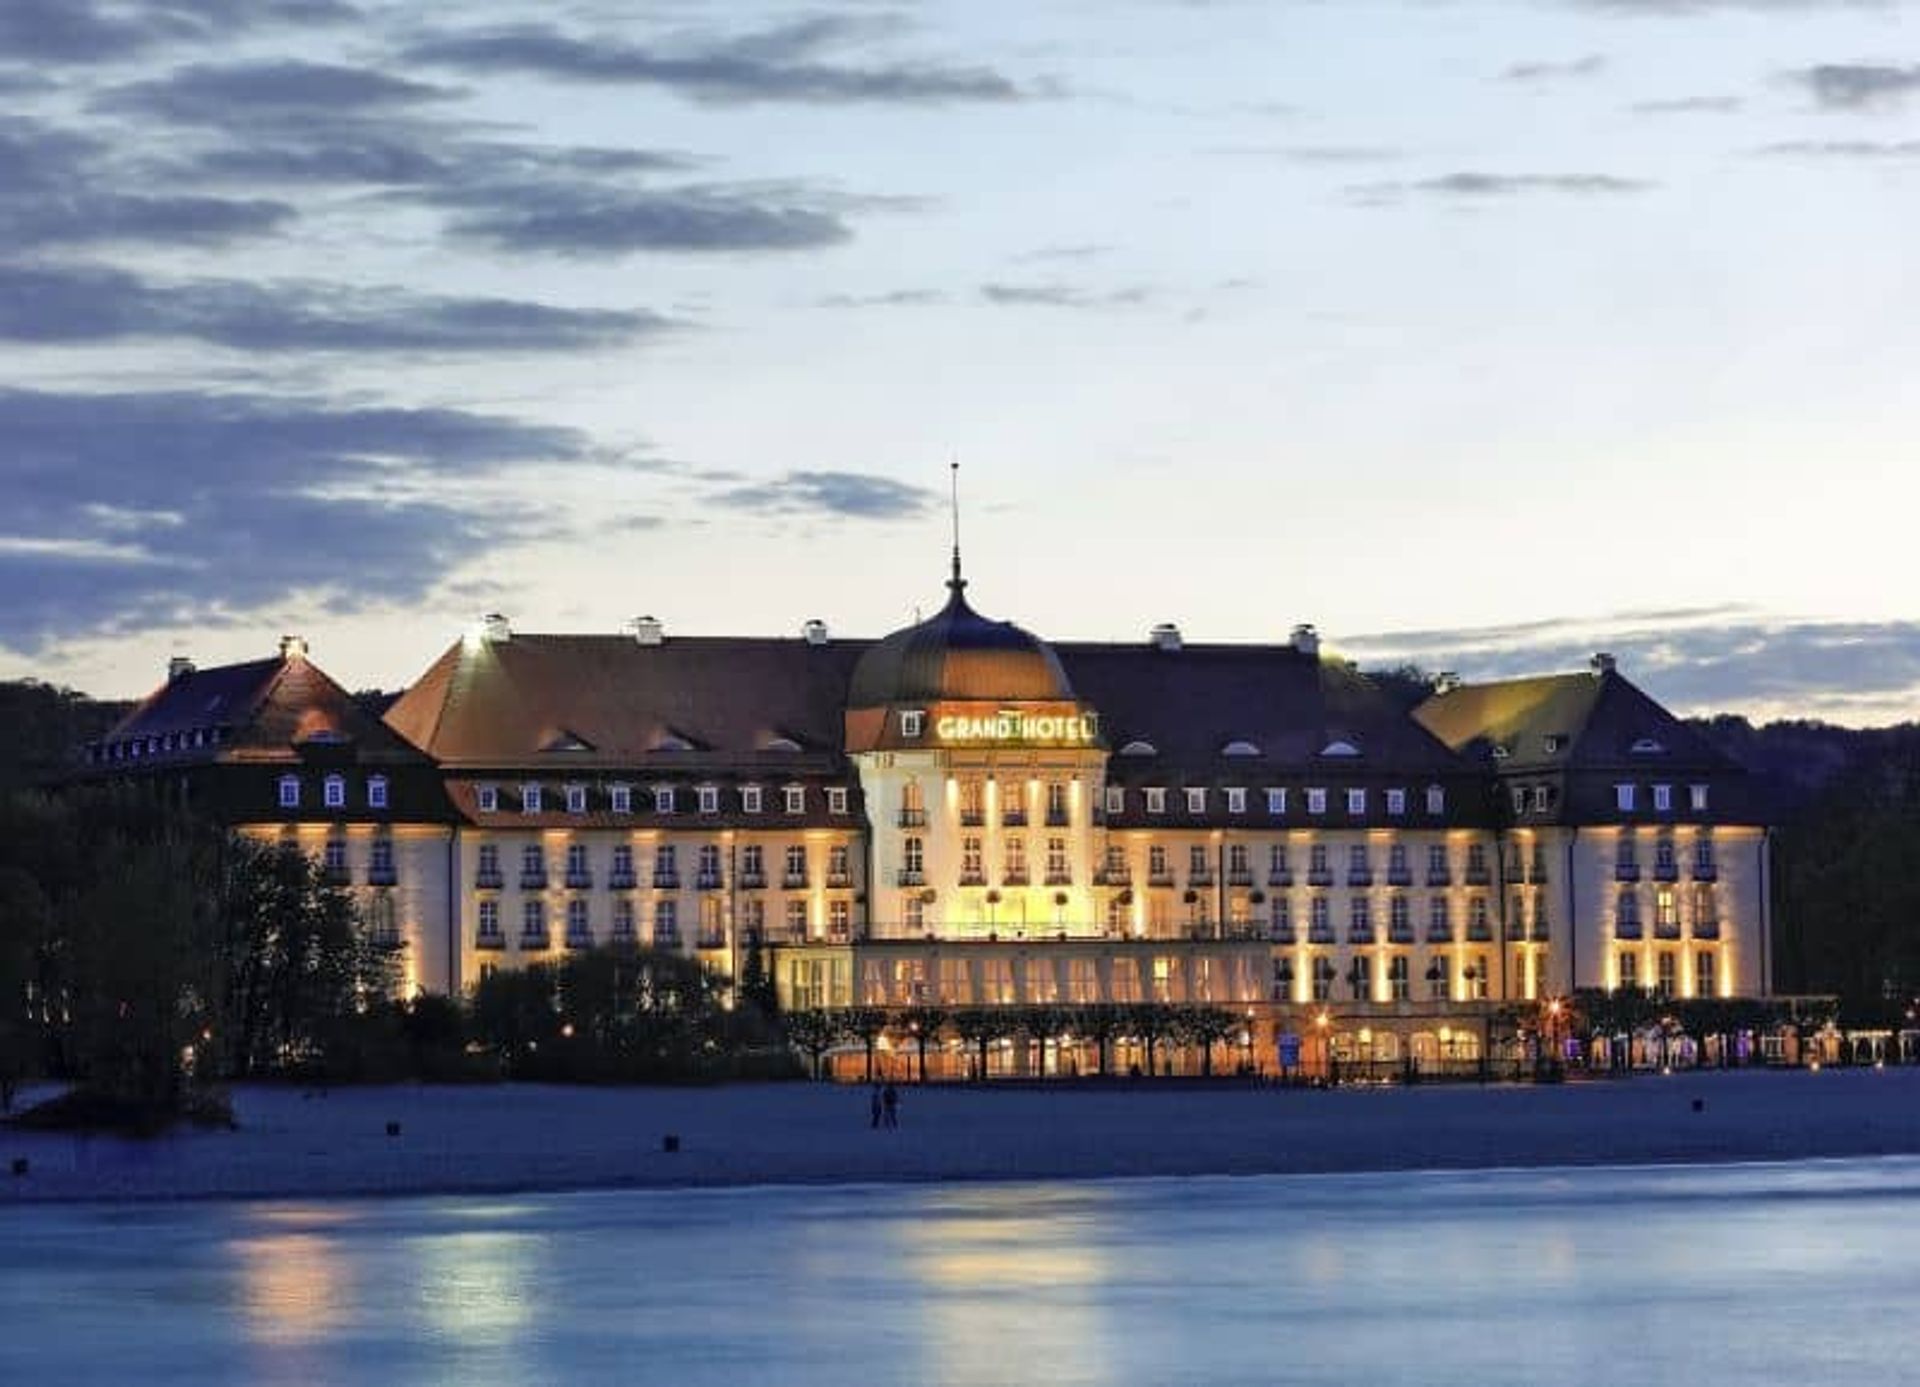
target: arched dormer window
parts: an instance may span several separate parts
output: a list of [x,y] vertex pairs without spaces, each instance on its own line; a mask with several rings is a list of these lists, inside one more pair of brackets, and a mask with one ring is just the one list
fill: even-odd
[[1122,756],[1141,757],[1149,757],[1158,755],[1157,749],[1152,743],[1142,740],[1133,740],[1123,745],[1118,754]]
[[691,751],[695,749],[689,740],[677,734],[669,732],[663,734],[653,743],[651,750],[657,751],[676,752]]
[[784,753],[799,753],[804,749],[794,738],[783,736],[774,736],[764,743],[762,749],[768,751]]
[[1641,737],[1633,742],[1630,750],[1632,755],[1663,755],[1666,751],[1665,746],[1656,739],[1649,737]]
[[1222,757],[1257,757],[1262,755],[1261,749],[1255,744],[1243,739],[1236,739],[1227,743],[1221,750]]
[[1338,758],[1352,758],[1361,756],[1361,751],[1352,741],[1338,738],[1329,742],[1320,753],[1321,757]]

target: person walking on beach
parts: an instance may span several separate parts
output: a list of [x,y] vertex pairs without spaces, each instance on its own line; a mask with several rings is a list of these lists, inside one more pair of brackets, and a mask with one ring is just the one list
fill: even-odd
[[877,1083],[872,1086],[870,1105],[870,1112],[871,1128],[876,1129],[881,1128],[883,1115],[883,1098],[881,1086]]
[[881,1099],[884,1111],[884,1126],[889,1129],[897,1129],[899,1098],[898,1091],[890,1081],[885,1087]]

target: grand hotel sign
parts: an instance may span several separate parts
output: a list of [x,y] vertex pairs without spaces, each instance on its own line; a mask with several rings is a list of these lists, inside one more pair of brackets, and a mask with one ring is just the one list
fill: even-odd
[[948,745],[988,744],[1081,747],[1098,743],[1098,715],[1082,711],[1038,711],[1004,708],[991,713],[941,712],[932,717],[933,741]]

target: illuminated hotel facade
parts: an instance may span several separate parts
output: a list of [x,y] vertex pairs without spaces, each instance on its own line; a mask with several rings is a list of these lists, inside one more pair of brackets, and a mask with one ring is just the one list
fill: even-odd
[[389,708],[362,707],[288,639],[277,659],[201,671],[177,661],[165,684],[85,756],[95,773],[165,778],[243,833],[298,842],[361,896],[373,927],[400,944],[409,987],[459,992],[486,972],[610,943],[674,949],[735,977],[757,944],[787,1008],[1202,1003],[1236,1010],[1269,1065],[1276,1036],[1305,1033],[1345,1058],[1475,1058],[1491,1009],[1586,988],[1645,987],[1677,998],[1768,993],[1768,831],[1749,777],[1600,658],[1582,673],[1478,685],[1445,681],[1413,710],[1320,649],[1310,626],[1280,644],[1188,644],[1168,625],[1137,644],[1052,643],[972,610],[956,560],[947,603],[936,616],[877,641],[836,639],[817,621],[793,639],[678,637],[645,617],[621,635],[524,635],[496,616],[457,641]]

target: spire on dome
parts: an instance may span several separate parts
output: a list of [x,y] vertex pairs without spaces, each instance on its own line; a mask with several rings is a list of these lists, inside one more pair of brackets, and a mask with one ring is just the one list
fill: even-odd
[[946,585],[957,598],[967,585],[962,573],[960,542],[958,495],[958,478],[959,464],[956,459],[950,465],[950,506],[953,538],[951,576]]

